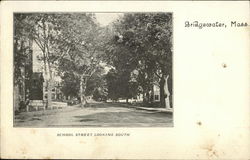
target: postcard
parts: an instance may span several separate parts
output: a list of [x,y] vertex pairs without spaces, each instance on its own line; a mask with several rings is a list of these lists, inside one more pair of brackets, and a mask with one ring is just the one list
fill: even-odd
[[2,1],[1,6],[1,116],[1,158],[6,159],[12,158],[19,159],[250,159],[250,136],[250,82],[249,60],[250,56],[250,17],[249,2],[245,1],[184,1],[43,1]]

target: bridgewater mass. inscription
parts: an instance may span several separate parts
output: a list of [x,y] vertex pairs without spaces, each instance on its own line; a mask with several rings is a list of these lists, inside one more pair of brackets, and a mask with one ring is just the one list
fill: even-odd
[[234,27],[246,27],[250,25],[246,22],[231,21],[229,24],[229,25],[225,23],[221,22],[207,22],[191,21],[185,21],[185,27],[188,28],[196,28],[200,29],[207,28],[227,28],[227,26]]

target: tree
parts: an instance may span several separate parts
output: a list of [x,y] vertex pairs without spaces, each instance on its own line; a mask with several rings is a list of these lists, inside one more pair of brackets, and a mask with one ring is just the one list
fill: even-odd
[[119,99],[117,98],[120,98],[120,93],[118,89],[120,86],[118,84],[118,77],[117,72],[116,70],[112,68],[113,69],[110,69],[106,76],[107,85],[108,93],[108,97],[115,101]]
[[[133,88],[135,86],[133,82],[131,82],[132,76],[132,72],[135,70],[138,63],[137,59],[134,56],[134,54],[129,47],[127,47],[124,43],[125,36],[129,36],[129,34],[122,37],[121,36],[123,35],[121,35],[117,32],[115,27],[119,27],[118,25],[116,26],[108,26],[107,30],[106,31],[107,39],[105,45],[106,59],[105,59],[108,64],[114,67],[108,74],[107,76],[109,96],[112,99],[116,100],[119,98],[125,98],[128,103],[128,99],[133,97],[138,94],[137,93],[137,88]],[[132,93],[132,88],[136,91],[136,92]]]
[[102,30],[96,22],[93,14],[84,14],[75,13],[71,14],[64,14],[60,22],[64,25],[61,28],[61,33],[60,33],[63,38],[64,43],[59,47],[62,52],[68,53],[62,58],[60,58],[59,64],[59,68],[62,73],[70,72],[76,76],[79,80],[79,96],[81,100],[81,106],[84,107],[86,103],[86,92],[88,81],[97,70],[101,61],[101,57],[102,51],[101,49],[102,45],[102,39],[100,38],[103,34],[102,35]]
[[32,14],[28,13],[21,13],[23,14],[18,14],[18,16],[25,17],[27,17],[21,21],[18,27],[22,26],[27,33],[28,33],[27,37],[34,41],[40,49],[42,53],[42,55],[40,56],[43,63],[44,70],[47,87],[48,91],[47,100],[47,107],[51,107],[51,94],[53,79],[53,68],[55,65],[55,61],[58,60],[54,57],[59,57],[57,50],[58,45],[57,44],[59,39],[58,34],[59,36],[60,31],[58,27],[60,24],[57,23],[57,18],[58,18],[55,14],[33,13]]
[[[107,88],[106,87],[105,74],[105,70],[103,66],[98,66],[96,70],[93,74],[88,80],[87,83],[86,91],[86,95],[90,96],[91,95],[95,96],[94,92],[95,93],[99,92],[97,93],[102,97],[98,97],[100,98],[104,98],[107,93],[106,92]],[[95,99],[95,100],[99,99],[96,97],[97,99]]]
[[61,77],[62,79],[62,88],[61,90],[66,97],[78,97],[79,89],[79,81],[78,77],[76,77],[73,73],[67,72]]
[[[147,13],[143,14],[139,13],[126,14],[125,15],[115,23],[113,24],[114,36],[116,38],[114,43],[115,47],[111,46],[115,49],[110,49],[106,52],[111,56],[111,58],[115,67],[117,63],[120,68],[123,68],[129,72],[134,69],[138,71],[138,76],[137,81],[143,89],[143,93],[148,93],[150,89],[148,86],[154,83],[158,83],[160,87],[160,96],[161,106],[166,107],[166,97],[169,97],[166,90],[166,84],[170,85],[173,83],[168,83],[165,81],[170,81],[172,78],[172,15],[169,13]],[[120,61],[124,60],[125,64],[127,63],[128,68]],[[172,89],[172,85],[167,87]],[[125,53],[121,51],[127,51]],[[170,89],[170,95],[172,90]],[[128,69],[131,67],[131,70]]]
[[22,20],[21,24],[27,31],[34,42],[35,42],[42,52],[41,59],[43,62],[45,77],[47,79],[48,97],[48,105],[46,106],[51,106],[51,94],[53,79],[53,72],[59,70],[61,76],[66,72],[70,72],[79,78],[79,96],[83,107],[85,103],[85,93],[87,81],[89,77],[93,74],[100,61],[99,55],[100,51],[101,42],[98,38],[101,33],[100,27],[97,24],[95,18],[93,14],[81,13],[68,13],[64,14],[50,13],[33,13],[31,14],[20,14],[26,16],[26,19]]
[[128,101],[128,99],[136,97],[138,93],[138,84],[130,79],[130,75],[125,75],[129,72],[120,72],[120,71],[115,69],[111,69],[107,74],[106,76],[108,95],[108,97],[115,101],[119,99],[120,98],[125,98],[126,100],[127,103]]
[[22,26],[22,21],[26,20],[28,16],[15,14],[14,19],[14,71],[14,105],[16,110],[18,110],[26,105],[27,105],[30,95],[30,87],[32,72],[32,42],[29,38],[29,33],[25,27],[26,26]]
[[106,101],[107,99],[107,91],[102,89],[103,88],[96,88],[93,93],[93,99],[97,101]]

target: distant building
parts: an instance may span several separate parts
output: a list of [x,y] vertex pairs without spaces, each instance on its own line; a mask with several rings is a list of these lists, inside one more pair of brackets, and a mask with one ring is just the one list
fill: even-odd
[[153,98],[153,101],[156,102],[160,101],[160,90],[159,86],[158,86],[154,84],[153,87],[153,96],[152,94]]
[[[154,84],[153,87],[152,95],[153,101],[154,102],[160,102],[160,87],[158,85]],[[167,91],[167,95],[168,95],[166,99],[165,97],[166,108],[170,110],[172,109],[172,107],[170,103],[170,98],[171,98],[169,90],[167,84],[166,86],[165,91]]]
[[[62,87],[60,82],[56,81],[52,84],[53,87],[52,88],[51,97],[52,101],[62,101],[64,98],[64,96],[61,90]],[[45,84],[44,83],[44,87],[43,91],[44,91],[43,97],[45,97],[42,99],[47,100],[48,89],[47,88]]]

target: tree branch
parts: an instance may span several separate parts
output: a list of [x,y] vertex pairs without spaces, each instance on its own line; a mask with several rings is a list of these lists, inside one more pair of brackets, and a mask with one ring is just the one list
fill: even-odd
[[35,38],[33,38],[36,43],[41,50],[44,51],[44,48],[40,42]]

